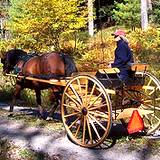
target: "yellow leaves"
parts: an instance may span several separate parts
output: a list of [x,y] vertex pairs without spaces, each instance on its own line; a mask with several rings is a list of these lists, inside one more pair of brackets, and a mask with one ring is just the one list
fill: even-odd
[[[79,0],[68,0],[70,1],[62,0],[11,0],[12,4],[9,10],[10,17],[8,26],[10,30],[14,33],[14,36],[19,37],[26,40],[26,43],[28,43],[27,37],[31,37],[34,41],[35,39],[36,46],[41,45],[41,47],[44,42],[46,46],[47,45],[56,45],[58,44],[53,44],[58,42],[58,37],[65,32],[69,32],[71,31],[80,29],[80,28],[85,26],[87,22],[85,19],[85,9],[84,7],[82,11],[80,6],[79,5]],[[30,38],[29,39],[30,42]]]

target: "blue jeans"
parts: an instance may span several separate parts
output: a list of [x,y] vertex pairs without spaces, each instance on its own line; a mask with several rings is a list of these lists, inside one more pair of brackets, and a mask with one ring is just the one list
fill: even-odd
[[130,76],[129,77],[130,71],[128,70],[120,70],[120,79],[125,82],[127,82],[129,80]]

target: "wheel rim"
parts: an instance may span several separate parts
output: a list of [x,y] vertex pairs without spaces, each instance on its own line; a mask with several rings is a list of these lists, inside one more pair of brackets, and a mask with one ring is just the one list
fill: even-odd
[[143,102],[140,106],[139,108],[142,109],[149,111],[153,112],[149,114],[143,116],[144,124],[146,129],[147,135],[148,135],[156,131],[160,126],[160,83],[158,79],[154,76],[148,73],[146,73],[144,74],[145,80],[144,84],[142,88],[145,96],[143,96]]
[[111,123],[111,103],[108,94],[106,93],[104,88],[102,84],[95,78],[91,76],[81,75],[74,78],[66,85],[62,98],[61,110],[62,116],[62,120],[66,129],[67,133],[73,142],[81,146],[86,147],[94,147],[102,143],[104,140],[108,135],[110,131]]
[[144,123],[146,134],[149,135],[157,130],[160,126],[160,83],[158,79],[154,76],[149,73],[145,73],[139,72],[136,74],[141,77],[145,76],[144,77],[144,83],[139,89],[131,90],[126,90],[125,92],[125,96],[130,100],[132,100],[132,104],[130,104],[126,107],[128,108],[130,107],[134,108],[138,108],[143,110],[147,113],[142,115]]

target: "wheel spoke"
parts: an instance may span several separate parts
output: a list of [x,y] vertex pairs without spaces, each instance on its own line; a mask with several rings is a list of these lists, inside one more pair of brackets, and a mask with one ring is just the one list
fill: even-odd
[[82,143],[85,143],[85,135],[86,131],[85,133],[86,129],[86,116],[84,116],[83,123],[83,132]]
[[95,99],[88,107],[88,109],[101,97],[103,93],[100,93]]
[[81,80],[77,79],[78,87],[80,92],[81,98],[82,96],[82,90],[81,86],[80,81]]
[[77,117],[75,121],[72,122],[70,126],[68,126],[69,130],[80,118],[81,117]]
[[89,115],[91,119],[93,119],[105,132],[106,130],[106,128],[94,117],[90,114],[91,115]]
[[[160,123],[160,118],[159,118],[154,114],[155,115],[151,114],[153,115],[150,114],[150,116],[148,115],[145,116],[146,120],[147,118],[149,125],[150,123],[150,128],[154,127],[155,125],[155,120],[156,118],[156,122]],[[154,121],[153,123],[153,119],[154,117]]]
[[150,103],[154,100],[147,99],[149,100],[144,100],[143,103],[145,104]]
[[127,96],[129,98],[133,98],[135,96],[127,91],[125,91],[125,96]]
[[70,85],[69,85],[71,89],[77,98],[80,104],[82,105],[82,103],[81,99],[79,95],[71,83]]
[[154,106],[151,104],[145,104],[147,103],[143,104],[144,108],[147,109],[145,108],[149,109],[152,108],[150,109],[155,109],[156,106]]
[[91,130],[89,120],[87,116],[87,123],[89,134],[91,145],[93,142],[93,140]]
[[98,105],[97,107],[97,105],[91,108],[91,107],[87,110],[91,111],[102,108],[102,107],[106,107],[108,105],[106,104],[101,104],[103,105]]
[[78,106],[81,108],[79,103],[67,93],[64,94]]
[[159,118],[155,115],[153,115],[155,119],[157,119],[160,123],[160,118]]
[[92,88],[91,93],[90,93],[88,101],[90,102],[92,96],[94,92],[96,85],[95,83]]
[[78,113],[80,112],[76,112],[66,115],[63,116],[66,118],[80,114]]
[[146,92],[148,85],[150,88],[150,85],[152,81],[152,80],[151,78],[147,84],[147,88],[146,86],[145,92]]
[[64,104],[63,104],[65,107],[74,109],[75,110],[79,112],[80,112],[80,109],[75,106]]
[[96,116],[107,119],[108,117],[108,115],[102,112],[98,112],[97,114],[97,112],[89,111],[90,112],[88,113]]
[[155,101],[160,101],[160,98],[156,98]]
[[86,78],[85,89],[85,96],[84,105],[87,106],[88,100],[87,101],[88,95],[87,97],[88,93],[88,80]]
[[151,96],[152,94],[156,92],[156,88],[154,86],[154,89],[150,92],[147,94]]
[[80,130],[81,124],[81,120],[79,125],[78,123],[78,127],[74,136],[76,137],[74,138],[76,138]]
[[100,138],[100,136],[93,122],[89,116],[88,117],[89,121],[92,127],[98,138],[99,140]]

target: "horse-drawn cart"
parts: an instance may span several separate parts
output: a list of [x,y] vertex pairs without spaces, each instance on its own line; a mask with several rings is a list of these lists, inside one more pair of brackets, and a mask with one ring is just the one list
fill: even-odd
[[[133,64],[132,69],[134,72],[133,76],[127,84],[123,82],[118,78],[118,74],[119,70],[117,68],[107,69],[101,69],[96,73],[91,74],[83,73],[78,74],[72,77],[67,77],[64,79],[58,80],[56,79],[46,80],[30,77],[24,77],[28,80],[36,81],[56,85],[65,86],[61,102],[61,114],[63,123],[68,135],[72,141],[81,146],[86,147],[94,147],[99,145],[106,139],[110,132],[112,125],[115,121],[119,121],[125,123],[127,127],[127,125],[132,116],[133,112],[135,109],[143,120],[144,128],[146,135],[152,134],[153,133],[160,128],[160,83],[158,79],[154,76],[146,71],[148,65],[144,64]],[[20,78],[24,78],[23,76],[18,76]],[[11,75],[14,76],[18,75]]]

